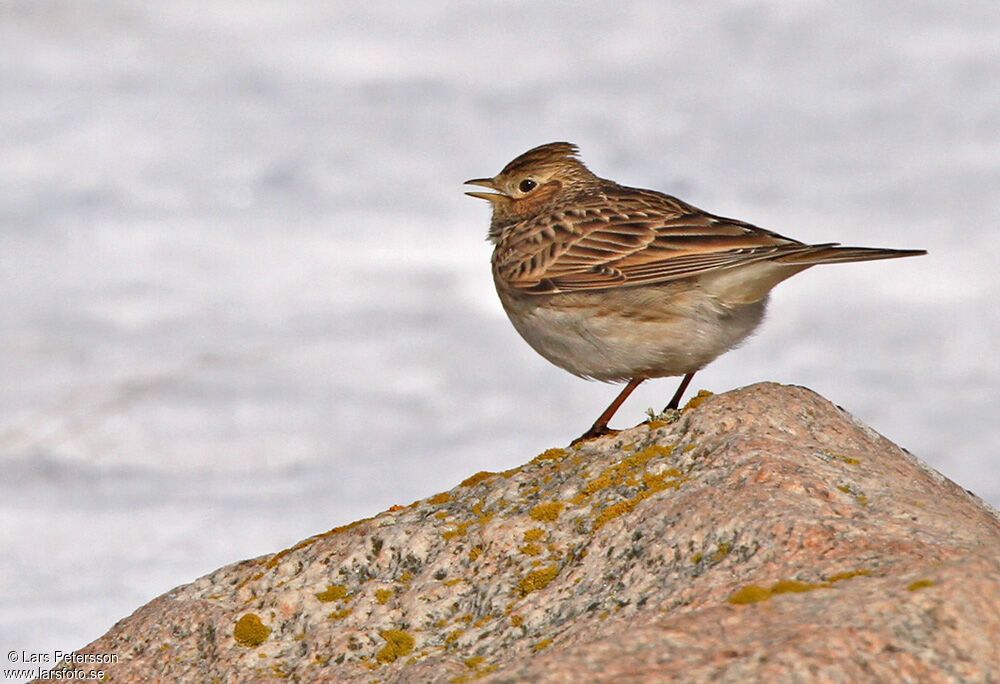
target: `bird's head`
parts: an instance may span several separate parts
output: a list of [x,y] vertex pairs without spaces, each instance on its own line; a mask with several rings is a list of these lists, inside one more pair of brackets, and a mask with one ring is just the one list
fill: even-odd
[[571,195],[575,190],[584,188],[590,183],[599,179],[590,172],[577,157],[577,147],[571,143],[555,142],[539,146],[524,153],[506,165],[500,173],[493,177],[469,180],[464,183],[484,187],[495,192],[470,191],[464,194],[489,201],[493,205],[493,226],[520,220],[536,214],[549,204]]

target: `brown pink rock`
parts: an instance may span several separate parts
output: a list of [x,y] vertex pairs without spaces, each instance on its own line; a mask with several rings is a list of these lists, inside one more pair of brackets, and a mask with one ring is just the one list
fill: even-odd
[[316,536],[276,554],[233,564],[151,601],[79,653],[118,654],[118,664],[75,665],[78,670],[104,670],[112,682],[373,682],[641,682],[682,681],[953,682],[1000,681],[1000,520],[988,506],[825,400],[804,388],[762,384],[692,402],[674,421],[647,424],[573,448],[549,450],[514,471],[473,476],[449,491]]

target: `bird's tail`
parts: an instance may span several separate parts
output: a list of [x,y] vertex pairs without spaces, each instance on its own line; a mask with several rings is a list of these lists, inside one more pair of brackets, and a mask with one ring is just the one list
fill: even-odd
[[855,262],[916,256],[927,254],[926,250],[914,249],[898,249],[855,247],[847,247],[834,244],[814,245],[813,248],[773,259],[773,263],[778,263],[803,266],[821,264]]

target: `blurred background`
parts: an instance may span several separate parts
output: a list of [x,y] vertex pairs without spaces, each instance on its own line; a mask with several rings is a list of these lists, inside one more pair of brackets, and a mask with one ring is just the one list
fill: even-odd
[[[189,1],[39,0],[0,4],[0,632],[6,649],[78,649],[153,597],[225,564],[284,548],[311,534],[450,488],[473,472],[513,467],[582,433],[619,389],[579,380],[550,365],[520,340],[502,312],[489,275],[488,206],[463,195],[463,179],[490,175],[531,146],[554,140],[575,141],[591,170],[626,184],[661,189],[707,209],[807,241],[928,249],[926,258],[815,268],[776,289],[766,324],[752,340],[699,374],[690,390],[722,391],[764,380],[809,386],[994,505],[999,504],[1000,274],[1000,14],[996,2],[855,1],[819,2],[394,2],[332,3],[298,0]],[[620,411],[614,424],[630,426],[665,404],[677,381],[647,382]]]

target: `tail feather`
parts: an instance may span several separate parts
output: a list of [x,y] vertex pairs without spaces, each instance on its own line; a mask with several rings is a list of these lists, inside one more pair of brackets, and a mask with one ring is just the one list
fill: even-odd
[[794,265],[812,265],[832,263],[842,263],[897,258],[922,255],[927,254],[926,250],[853,247],[846,247],[834,245],[816,245],[814,249],[796,253],[774,259],[773,262]]

